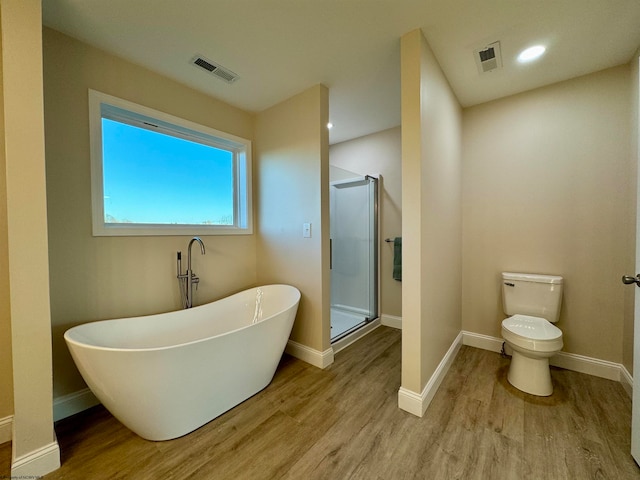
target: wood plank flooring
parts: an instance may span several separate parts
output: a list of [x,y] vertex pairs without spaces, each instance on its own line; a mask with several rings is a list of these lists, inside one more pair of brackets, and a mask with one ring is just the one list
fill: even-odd
[[[285,355],[270,387],[186,437],[166,442],[148,442],[131,433],[100,406],[59,422],[55,427],[62,452],[62,467],[44,479],[288,479],[592,479],[640,479],[640,470],[630,455],[631,402],[619,383],[553,367],[554,395],[544,398],[531,396],[514,389],[506,380],[509,360],[487,351],[463,346],[423,419],[397,409],[400,374],[401,334],[396,330],[382,326],[336,356],[336,362],[324,371]],[[0,478],[8,474],[9,444],[0,446]]]

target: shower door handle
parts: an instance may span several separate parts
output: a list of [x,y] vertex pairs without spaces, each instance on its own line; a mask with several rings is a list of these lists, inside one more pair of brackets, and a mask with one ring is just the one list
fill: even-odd
[[636,286],[640,287],[640,275],[639,273],[636,277],[628,276],[624,275],[623,277],[622,275],[622,282],[625,284],[636,284]]
[[332,239],[330,239],[329,248],[329,254],[330,270],[332,269]]

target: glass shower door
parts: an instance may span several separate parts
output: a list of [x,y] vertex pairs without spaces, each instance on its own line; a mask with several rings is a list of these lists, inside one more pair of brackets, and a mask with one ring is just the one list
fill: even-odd
[[332,183],[331,188],[330,204],[331,256],[331,307],[332,341],[340,338],[377,317],[377,249],[377,179],[368,176],[363,179]]

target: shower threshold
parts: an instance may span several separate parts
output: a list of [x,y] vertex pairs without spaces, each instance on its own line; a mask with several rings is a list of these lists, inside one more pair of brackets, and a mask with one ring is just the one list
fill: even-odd
[[377,317],[369,321],[363,323],[339,336],[338,338],[332,340],[331,347],[335,355],[359,340],[376,329],[381,326],[381,321],[379,317]]
[[370,320],[367,316],[337,307],[331,307],[331,342],[334,343],[349,335],[363,326],[367,324]]

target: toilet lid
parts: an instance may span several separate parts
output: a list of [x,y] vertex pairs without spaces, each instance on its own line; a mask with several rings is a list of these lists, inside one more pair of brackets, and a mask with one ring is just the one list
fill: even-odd
[[522,315],[515,315],[502,321],[502,326],[509,331],[517,335],[534,340],[553,340],[562,337],[562,331],[551,323],[545,319],[537,317]]

